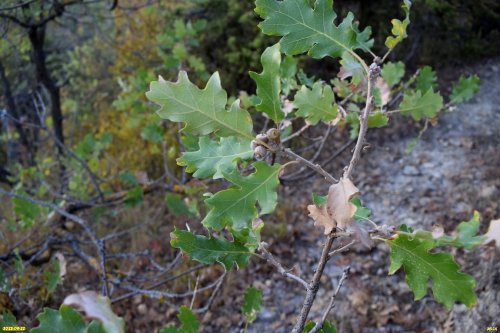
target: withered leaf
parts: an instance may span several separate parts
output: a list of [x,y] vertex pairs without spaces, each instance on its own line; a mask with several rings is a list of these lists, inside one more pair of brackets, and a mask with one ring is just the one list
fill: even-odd
[[497,247],[500,247],[500,219],[496,219],[491,221],[487,233],[485,234],[487,238],[486,239],[483,244],[487,244],[493,241],[495,241]]
[[328,194],[327,209],[329,214],[336,223],[336,226],[344,230],[352,223],[354,214],[355,214],[357,207],[349,201],[355,196],[360,193],[357,187],[353,184],[351,180],[347,178],[341,178],[338,183],[331,185]]
[[334,220],[329,214],[327,210],[327,206],[324,204],[319,206],[319,207],[314,204],[312,205],[308,205],[309,215],[315,222],[314,223],[315,226],[323,226],[325,229],[324,233],[326,235],[330,233],[336,225]]
[[356,195],[359,194],[359,191],[350,179],[341,178],[338,183],[331,185],[327,198],[327,203],[319,206],[315,205],[310,205],[307,207],[309,211],[309,216],[315,221],[314,226],[321,226],[325,228],[324,233],[329,234],[336,226],[344,230],[352,223],[357,207],[349,201]]

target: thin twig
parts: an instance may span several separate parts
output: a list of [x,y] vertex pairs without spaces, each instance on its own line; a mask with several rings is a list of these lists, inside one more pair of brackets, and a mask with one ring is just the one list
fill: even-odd
[[320,321],[316,323],[312,330],[308,333],[316,333],[322,328],[328,314],[333,308],[335,305],[335,301],[336,297],[338,294],[342,285],[348,276],[350,270],[350,266],[347,266],[344,270],[340,280],[327,308],[326,308]]
[[300,135],[301,134],[311,126],[309,125],[311,124],[307,123],[301,129],[293,133],[287,137],[280,141],[283,143],[284,143]]
[[302,284],[306,289],[306,291],[309,287],[308,283],[305,280],[298,276],[291,273],[287,270],[283,268],[283,267],[266,248],[267,244],[263,242],[262,241],[259,245],[259,250],[267,261],[273,265],[278,269],[278,272],[284,276]]
[[350,162],[345,172],[344,173],[343,178],[350,178],[354,169],[356,165],[359,160],[364,143],[366,134],[368,127],[368,117],[370,113],[372,107],[373,101],[373,90],[374,82],[380,73],[380,67],[374,62],[370,67],[368,78],[367,91],[366,102],[365,107],[363,112],[360,116],[360,128],[356,145]]
[[328,255],[329,259],[334,255],[338,253],[340,253],[347,250],[351,246],[355,243],[356,243],[356,240],[352,240],[351,242],[330,252]]
[[323,169],[319,164],[315,164],[295,153],[289,148],[282,148],[280,151],[286,155],[307,166],[318,173],[324,176],[330,183],[335,183],[339,181],[336,179],[330,174]]

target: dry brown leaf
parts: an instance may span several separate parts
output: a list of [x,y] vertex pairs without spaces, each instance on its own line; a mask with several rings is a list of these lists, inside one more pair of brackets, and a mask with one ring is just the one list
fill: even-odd
[[93,291],[83,291],[83,292],[72,294],[66,297],[63,303],[76,308],[84,312],[86,317],[89,319],[95,319],[101,321],[106,332],[119,333],[124,333],[124,323],[123,319],[114,314],[111,308],[110,300],[106,297],[100,295]]
[[382,106],[385,106],[390,100],[391,94],[391,90],[389,86],[385,80],[380,77],[376,79],[375,86],[379,90],[382,104]]
[[327,204],[327,209],[329,214],[336,223],[336,226],[344,230],[350,225],[357,208],[354,204],[350,203],[350,201],[354,196],[359,194],[359,191],[349,178],[341,178],[338,183],[331,185],[328,195]]
[[330,233],[336,225],[333,219],[328,213],[326,205],[317,206],[313,204],[314,205],[308,205],[307,209],[309,210],[309,216],[315,221],[314,224],[316,226],[322,226],[325,228],[324,233],[326,235]]
[[500,219],[491,220],[488,230],[486,234],[485,234],[487,238],[483,244],[487,244],[493,241],[495,241],[497,247],[500,247]]

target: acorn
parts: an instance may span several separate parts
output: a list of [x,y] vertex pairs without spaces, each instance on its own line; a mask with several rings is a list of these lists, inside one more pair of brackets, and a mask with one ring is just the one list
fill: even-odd
[[257,146],[254,150],[254,158],[257,160],[262,160],[266,157],[267,153],[267,150],[262,146]]
[[259,141],[263,141],[261,142],[267,143],[269,140],[268,136],[265,134],[259,134],[256,136],[256,140]]
[[275,141],[279,141],[280,136],[280,132],[279,130],[275,128],[270,128],[266,133],[266,134],[269,139],[270,140]]

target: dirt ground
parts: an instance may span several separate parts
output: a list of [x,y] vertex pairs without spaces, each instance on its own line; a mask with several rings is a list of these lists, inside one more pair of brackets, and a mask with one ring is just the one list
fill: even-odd
[[[436,224],[443,226],[446,232],[452,232],[460,221],[469,221],[475,209],[482,214],[481,232],[486,230],[490,220],[500,216],[499,196],[500,188],[500,60],[493,60],[484,64],[459,71],[466,74],[477,73],[481,79],[481,90],[472,101],[459,105],[458,110],[442,115],[437,124],[426,131],[412,152],[407,154],[408,146],[420,129],[412,122],[400,117],[394,119],[389,127],[381,130],[372,130],[368,136],[369,150],[363,157],[354,176],[354,182],[361,190],[364,204],[372,210],[374,221],[395,226],[404,223],[415,228],[429,228]],[[450,313],[430,297],[415,302],[401,272],[388,277],[389,251],[383,243],[370,250],[355,247],[347,253],[338,255],[327,265],[318,296],[309,318],[318,320],[346,265],[351,265],[351,275],[342,288],[329,318],[336,324],[339,332],[484,332],[487,326],[498,326],[500,318],[500,274],[499,251],[492,246],[479,248],[472,251],[454,251],[459,263],[478,280],[478,304],[471,311],[458,303]],[[311,191],[326,193],[328,185],[317,177],[286,188],[282,193],[292,199],[279,203],[286,207],[299,207],[281,217],[287,227],[268,226],[263,239],[270,244],[270,249],[284,264],[303,276],[311,278],[324,237],[307,216],[306,209]],[[271,332],[281,333],[289,332],[299,311],[304,294],[302,287],[280,276],[275,269],[262,261],[255,260],[248,268],[232,276],[234,289],[243,281],[261,288],[264,294],[264,308],[254,323],[246,330],[250,333]],[[224,295],[217,303],[218,308],[204,318],[205,332],[239,332],[243,324],[237,313],[241,304],[241,291],[225,288]],[[337,176],[348,161],[348,151],[325,168]],[[325,156],[339,148],[345,140],[346,132],[337,134],[328,142]],[[443,82],[459,77],[457,71],[445,71],[441,73]]]

